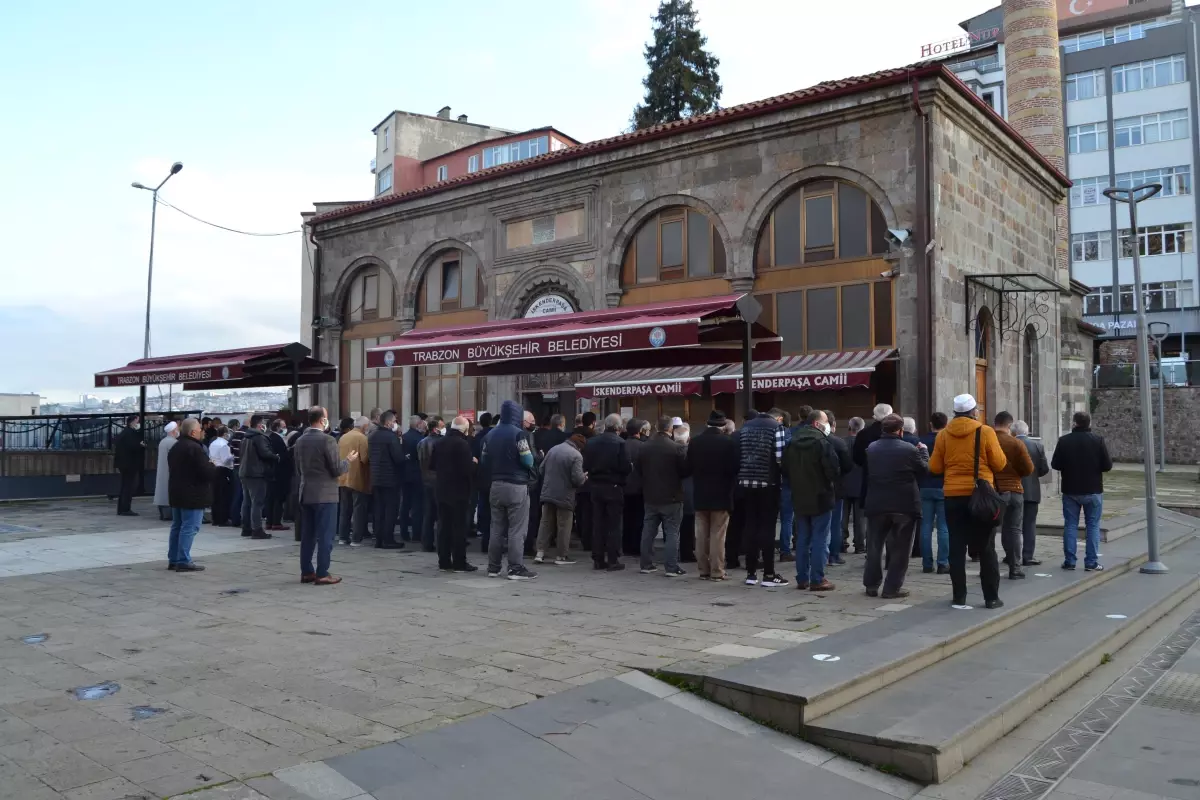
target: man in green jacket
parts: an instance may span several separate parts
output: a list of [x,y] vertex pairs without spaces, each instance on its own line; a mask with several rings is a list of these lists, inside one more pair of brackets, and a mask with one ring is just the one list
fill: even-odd
[[824,411],[814,410],[808,415],[807,424],[795,430],[783,457],[783,471],[791,487],[797,537],[795,557],[798,590],[829,591],[836,587],[824,576],[833,506],[835,502],[834,484],[841,474],[837,453],[828,438],[831,427]]

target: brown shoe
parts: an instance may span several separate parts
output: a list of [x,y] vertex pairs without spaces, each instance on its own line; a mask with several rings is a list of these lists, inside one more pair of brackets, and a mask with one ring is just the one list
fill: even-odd
[[342,582],[342,578],[337,576],[327,575],[327,576],[316,578],[313,582],[317,585],[334,585]]
[[301,583],[305,584],[314,583],[317,579],[315,574],[304,574],[301,578]]
[[836,588],[834,584],[827,579],[824,579],[821,583],[812,585],[809,587],[811,591],[820,592],[832,591]]

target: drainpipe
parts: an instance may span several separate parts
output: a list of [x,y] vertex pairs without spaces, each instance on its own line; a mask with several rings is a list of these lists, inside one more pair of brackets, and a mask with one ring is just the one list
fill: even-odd
[[920,103],[918,81],[915,77],[911,79],[913,109],[916,115],[914,129],[918,150],[917,191],[917,228],[919,233],[916,244],[919,249],[916,260],[917,298],[917,337],[918,357],[922,367],[918,371],[918,419],[926,421],[932,413],[936,382],[935,378],[934,345],[932,333],[932,308],[934,261],[932,247],[934,231],[932,215],[932,187],[930,177],[931,151],[930,116]]
[[[308,230],[308,239],[313,248],[312,268],[313,272],[313,281],[312,314],[314,323],[312,338],[312,359],[321,360],[320,346],[321,328],[320,324],[321,312],[321,293],[322,251],[318,242],[315,238],[315,231],[310,224]],[[320,405],[319,393],[321,384],[314,384],[311,393],[311,405]]]

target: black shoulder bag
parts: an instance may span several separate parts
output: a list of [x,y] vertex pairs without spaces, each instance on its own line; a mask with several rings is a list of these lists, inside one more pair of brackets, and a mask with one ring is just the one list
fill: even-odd
[[1004,502],[994,488],[992,484],[979,478],[981,439],[982,425],[976,430],[974,452],[974,488],[969,500],[969,511],[972,518],[981,524],[986,524],[993,527],[999,524],[1004,508]]

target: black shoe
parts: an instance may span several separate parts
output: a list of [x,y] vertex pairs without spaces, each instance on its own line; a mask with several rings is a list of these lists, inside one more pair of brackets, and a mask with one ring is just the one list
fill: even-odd
[[924,568],[922,570],[924,574],[931,574],[935,571],[933,566],[922,567]]
[[871,589],[869,588],[865,590],[866,596],[874,598],[878,596],[878,589]]
[[861,548],[856,546],[853,550],[853,554],[856,555],[861,555],[865,553],[865,550]]
[[169,563],[167,567],[168,571],[175,571],[177,567],[177,565],[173,563]]
[[1085,571],[1091,572],[1094,571],[1103,571],[1104,567],[1098,563],[1093,565],[1089,566],[1085,564]]
[[599,562],[593,561],[593,571],[602,571],[607,569],[607,565],[603,562]]
[[404,548],[404,543],[393,541],[389,542],[385,542],[377,540],[375,546],[376,549],[383,549],[398,550]]
[[842,566],[846,564],[845,560],[839,557],[831,560],[827,563],[832,566]]
[[446,572],[453,572],[454,570],[452,566],[446,565],[439,565],[438,567],[439,571]]
[[470,573],[478,571],[478,567],[469,563],[465,563],[460,565],[452,567],[452,571],[456,573]]
[[621,562],[617,562],[607,566],[606,570],[610,572],[622,571],[626,569],[626,565]]
[[240,532],[242,537],[250,538],[254,531],[244,529]]
[[1018,568],[1014,567],[1010,567],[1009,575],[1008,576],[1010,580],[1026,579],[1025,573]]
[[1005,606],[1002,600],[998,598],[990,601],[985,602],[985,607],[988,609],[995,609]]
[[175,570],[177,572],[192,572],[205,571],[205,566],[193,563],[182,563],[176,565]]
[[[433,553],[437,551],[435,546],[429,545],[425,545],[422,547],[422,551],[428,553]],[[404,545],[401,543],[393,543],[398,546],[388,549],[400,549]]]
[[139,512],[129,511],[119,511],[117,516],[140,516]]
[[1073,571],[1077,568],[1075,564],[1070,564],[1065,562],[1061,565],[1061,569],[1068,571]]
[[911,595],[908,589],[901,589],[893,593],[889,593],[885,592],[881,594],[881,598],[890,600],[907,598]]
[[1022,561],[1022,566],[1040,566],[1042,562],[1036,559],[1027,559]]
[[254,540],[262,540],[269,539],[273,538],[273,535],[264,531],[256,531],[249,537]]
[[948,565],[938,565],[936,570],[936,574],[941,575],[945,574],[949,574],[950,570]]

